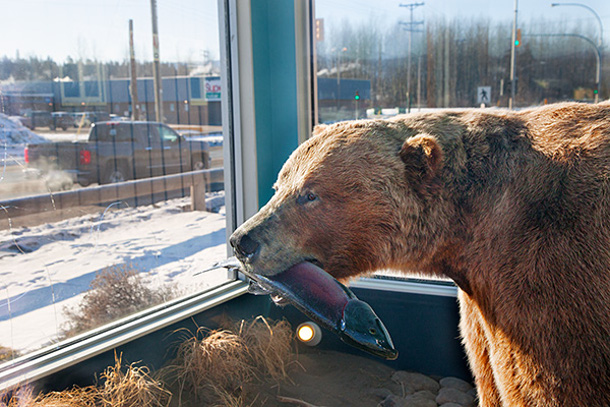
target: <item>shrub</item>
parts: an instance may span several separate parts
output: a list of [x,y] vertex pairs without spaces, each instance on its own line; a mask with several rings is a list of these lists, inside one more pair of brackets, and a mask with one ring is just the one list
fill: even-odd
[[63,330],[66,337],[72,336],[85,331],[89,330],[166,301],[176,296],[176,288],[171,286],[164,286],[158,289],[151,288],[144,282],[142,273],[132,265],[122,264],[108,267],[99,272],[91,283],[89,289],[75,310],[64,308],[64,314],[68,318]]
[[19,356],[20,354],[18,351],[11,348],[2,346],[0,344],[0,363],[13,359]]

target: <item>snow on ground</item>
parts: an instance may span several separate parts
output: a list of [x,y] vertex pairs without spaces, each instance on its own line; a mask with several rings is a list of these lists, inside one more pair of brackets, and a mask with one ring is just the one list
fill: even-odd
[[182,210],[189,198],[181,198],[149,206],[130,208],[119,202],[108,206],[103,214],[89,215],[34,227],[0,231],[0,345],[23,351],[33,350],[52,341],[64,322],[63,309],[76,305],[97,273],[106,267],[117,264],[131,264],[144,273],[147,283],[157,286],[175,283],[184,294],[205,290],[226,281],[227,271],[220,270],[193,277],[196,272],[209,267],[226,256],[226,240],[224,207],[217,213]]

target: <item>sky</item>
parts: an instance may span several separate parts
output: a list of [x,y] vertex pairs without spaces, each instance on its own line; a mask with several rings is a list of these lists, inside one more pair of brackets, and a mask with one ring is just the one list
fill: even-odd
[[[68,57],[101,60],[125,60],[128,56],[128,19],[134,20],[136,58],[150,61],[152,53],[150,0],[0,0],[0,7],[3,11],[0,27],[0,56],[16,57],[18,51],[21,57],[36,56],[44,58],[49,56],[60,63]],[[158,7],[161,59],[172,62],[202,62],[204,51],[208,51],[211,59],[219,59],[219,48],[217,0],[157,0]],[[391,24],[410,19],[408,9],[399,5],[417,1],[381,0],[316,0],[316,16],[327,19],[327,24],[338,23],[345,19],[352,21],[364,21],[375,18]],[[428,21],[438,18],[459,18],[486,17],[500,21],[512,21],[515,0],[416,0],[426,4],[415,10],[414,19]],[[574,6],[550,7],[551,2],[560,0],[520,0],[519,5],[519,21],[534,21],[543,18],[549,21],[562,21],[594,27],[596,34],[598,24],[593,14],[583,8]],[[604,42],[610,45],[610,0],[587,0],[582,2],[597,11],[604,25]],[[544,27],[540,27],[540,32],[544,33]]]
[[[425,4],[414,9],[414,21],[428,21],[445,18],[450,19],[455,17],[468,19],[481,17],[490,19],[494,21],[505,21],[512,22],[514,14],[515,0],[316,0],[316,16],[324,18],[335,23],[348,19],[352,21],[364,21],[372,19],[379,19],[387,25],[394,24],[399,21],[410,21],[409,9],[405,7],[400,7],[400,4],[421,3]],[[518,21],[528,22],[543,19],[550,22],[554,21],[593,26],[597,36],[599,25],[593,13],[579,6],[569,6],[551,7],[551,3],[578,3],[585,4],[595,10],[602,20],[604,31],[604,42],[610,45],[610,0],[578,0],[574,1],[552,0],[519,0],[518,5]],[[545,27],[540,25],[538,33],[545,33]]]
[[[515,4],[515,0],[316,0],[316,15],[337,18],[356,18],[367,19],[379,14],[390,20],[399,19],[406,20],[409,16],[408,8],[401,7],[400,4],[419,3],[424,3],[424,5],[416,8],[414,16],[420,18],[450,17],[455,16],[489,17],[499,20],[512,20]],[[594,19],[593,14],[579,7],[551,7],[551,3],[579,3],[587,5],[596,11],[610,30],[610,3],[606,0],[563,1],[559,0],[519,0],[518,5],[519,15],[524,18],[539,17],[555,18],[560,19],[565,17]]]
[[[128,20],[133,18],[136,59],[152,60],[152,37],[150,0],[0,0],[2,14],[0,28],[0,55],[15,58],[18,49],[20,57],[27,57],[31,55],[63,61],[70,55],[74,60],[80,57],[101,60],[125,60],[129,54]],[[158,0],[158,24],[161,59],[171,61],[203,61],[203,50],[209,50],[211,59],[218,59],[219,42],[217,0]]]

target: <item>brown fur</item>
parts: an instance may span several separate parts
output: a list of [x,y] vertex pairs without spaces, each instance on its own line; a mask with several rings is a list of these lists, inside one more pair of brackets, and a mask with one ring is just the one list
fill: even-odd
[[463,339],[478,389],[481,406],[610,406],[610,105],[559,104],[517,113],[475,111],[409,115],[387,120],[345,122],[317,128],[315,136],[299,147],[284,165],[276,184],[276,194],[264,208],[235,232],[231,240],[237,247],[246,235],[258,248],[250,258],[239,256],[246,266],[264,274],[278,273],[303,260],[316,260],[334,277],[347,278],[384,268],[447,276],[458,284]]

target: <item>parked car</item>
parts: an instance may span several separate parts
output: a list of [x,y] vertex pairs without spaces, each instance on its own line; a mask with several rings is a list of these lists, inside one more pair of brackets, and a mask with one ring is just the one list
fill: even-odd
[[53,120],[50,112],[44,111],[29,111],[19,117],[20,122],[26,127],[33,130],[37,127],[48,127],[54,130]]
[[52,130],[59,128],[66,130],[74,125],[74,118],[67,112],[59,112],[37,111],[30,111],[19,117],[18,118],[22,124],[32,130],[42,127],[47,127]]
[[29,171],[45,172],[60,170],[70,175],[73,181],[85,186],[96,182],[101,184],[171,174],[180,172],[210,168],[210,148],[208,142],[187,140],[165,124],[154,122],[109,121],[94,123],[91,127],[87,140],[83,141],[31,144],[26,145],[25,158]]
[[53,121],[53,126],[56,128],[62,128],[65,132],[69,127],[73,127],[75,123],[74,119],[70,113],[66,112],[52,112],[51,114]]

